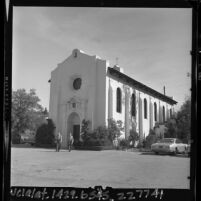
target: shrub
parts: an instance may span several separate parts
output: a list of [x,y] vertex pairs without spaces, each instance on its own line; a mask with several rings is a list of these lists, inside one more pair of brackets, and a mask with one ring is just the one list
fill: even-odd
[[82,147],[83,146],[83,142],[81,141],[75,141],[77,142],[74,141],[73,145],[75,148],[78,147]]
[[12,139],[12,144],[20,144],[21,142],[21,136],[18,134],[13,132],[12,134],[12,138],[11,141]]
[[96,137],[94,132],[86,132],[84,133],[83,133],[81,137],[83,142],[85,142],[91,139],[97,138]]
[[161,139],[155,134],[154,130],[151,129],[148,136],[146,138],[143,142],[143,147],[147,148],[151,148],[151,145],[157,141],[159,139]]
[[82,125],[82,133],[81,135],[82,143],[80,142],[75,146],[112,146],[113,144],[113,140],[121,135],[121,132],[119,132],[123,129],[122,126],[122,122],[120,121],[116,121],[112,119],[109,119],[108,122],[108,127],[104,126],[100,126],[92,132],[89,131],[89,121],[83,120]]
[[89,128],[90,122],[91,121],[83,119],[82,123],[81,132],[81,133],[85,134],[83,133],[88,133],[89,132]]
[[130,132],[129,138],[128,139],[130,143],[131,141],[133,146],[137,140],[138,142],[139,138],[139,134],[133,129],[131,129]]
[[112,145],[112,141],[109,138],[109,133],[107,127],[103,126],[100,126],[92,132],[84,132],[82,135],[82,143],[81,143],[78,145],[85,146],[89,146],[87,147],[94,146],[108,146]]
[[95,139],[91,139],[86,142],[86,146],[101,146],[102,145],[100,140]]
[[54,145],[54,138],[55,126],[52,120],[48,118],[47,123],[43,123],[37,130],[35,139],[36,141],[36,146],[44,146],[53,147]]
[[121,139],[119,142],[119,147],[124,149],[129,147],[129,141],[126,139]]
[[97,139],[107,139],[105,138],[109,139],[109,132],[107,127],[105,126],[99,126],[95,131],[95,135]]
[[118,120],[120,121],[116,121],[113,119],[108,119],[108,136],[109,134],[108,138],[112,141],[116,138],[119,138],[121,134],[122,129],[123,131],[122,121]]

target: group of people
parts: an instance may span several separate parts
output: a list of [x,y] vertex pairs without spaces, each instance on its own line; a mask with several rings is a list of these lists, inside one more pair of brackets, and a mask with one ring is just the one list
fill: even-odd
[[[58,132],[58,133],[55,137],[56,151],[57,152],[59,152],[61,148],[62,138],[62,136],[60,132]],[[68,147],[69,153],[71,151],[74,140],[73,136],[70,132],[70,137],[68,141]]]

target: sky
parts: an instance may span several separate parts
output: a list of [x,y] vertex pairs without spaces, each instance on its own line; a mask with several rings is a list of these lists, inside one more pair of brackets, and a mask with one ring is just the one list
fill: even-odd
[[62,7],[14,7],[13,12],[13,47],[12,76],[12,90],[23,88],[28,91],[32,88],[36,89],[36,93],[40,99],[40,104],[45,108],[49,109],[50,84],[48,82],[52,71],[63,61],[71,54],[73,49],[78,48],[90,55],[97,55],[103,59],[109,61],[112,68],[116,63],[116,58],[118,58],[118,65],[124,69],[124,73],[136,80],[152,88],[163,94],[163,86],[166,86],[166,95],[171,96],[179,103],[174,107],[177,111],[190,94],[191,80],[186,74],[191,72],[191,54],[190,56],[192,33],[192,9],[172,8],[84,8]]

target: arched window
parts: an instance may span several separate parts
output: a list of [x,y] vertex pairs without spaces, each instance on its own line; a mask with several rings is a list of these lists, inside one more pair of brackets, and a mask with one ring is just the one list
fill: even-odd
[[135,94],[132,94],[132,96],[131,100],[132,98],[131,103],[131,115],[134,116],[136,115],[136,98]]
[[147,101],[145,97],[144,100],[144,118],[147,119]]
[[154,106],[154,120],[157,121],[157,105],[155,101]]
[[119,88],[117,88],[117,108],[116,109],[118,113],[121,113],[121,103],[122,105],[121,101],[122,97],[121,89]]
[[163,105],[163,122],[165,122],[165,107]]

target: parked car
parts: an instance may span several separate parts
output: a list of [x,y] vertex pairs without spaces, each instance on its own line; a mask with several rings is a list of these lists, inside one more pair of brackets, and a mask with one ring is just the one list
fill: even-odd
[[182,141],[176,138],[164,138],[158,141],[158,142],[151,145],[151,150],[157,154],[160,153],[171,153],[171,154],[186,153],[187,151],[188,145],[183,143],[182,142]]

